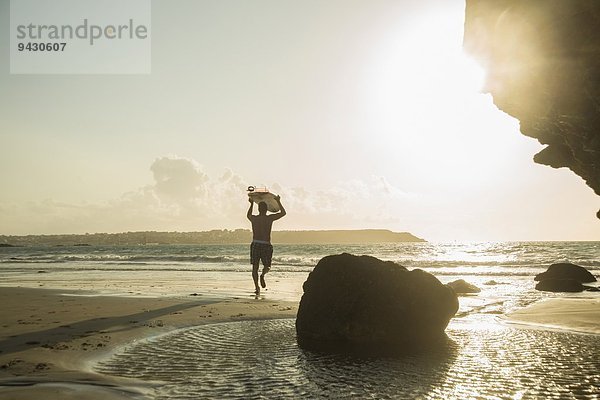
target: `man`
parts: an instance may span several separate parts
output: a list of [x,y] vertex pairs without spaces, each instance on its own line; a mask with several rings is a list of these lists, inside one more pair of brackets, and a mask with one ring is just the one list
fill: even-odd
[[250,206],[247,213],[247,218],[251,221],[253,234],[253,240],[251,244],[250,255],[250,260],[253,268],[252,275],[255,286],[255,293],[260,295],[260,288],[258,282],[258,278],[259,263],[262,259],[263,267],[262,273],[260,276],[260,283],[263,288],[267,288],[264,278],[265,274],[270,271],[273,248],[270,242],[271,231],[273,221],[278,220],[287,214],[280,200],[280,196],[277,196],[276,199],[280,209],[278,213],[267,215],[267,204],[261,201],[258,205],[259,215],[253,215],[253,201],[249,198]]

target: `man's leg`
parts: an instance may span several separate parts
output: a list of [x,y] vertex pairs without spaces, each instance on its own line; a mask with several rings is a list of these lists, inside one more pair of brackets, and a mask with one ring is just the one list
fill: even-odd
[[252,265],[253,269],[252,270],[252,275],[255,287],[255,293],[258,294],[260,293],[260,288],[258,282],[259,276],[258,278],[259,263],[257,262],[253,264]]
[[258,274],[260,258],[260,254],[257,248],[257,243],[252,242],[250,246],[250,262],[252,266],[252,275],[255,287],[255,293],[258,294],[260,293],[260,288],[258,284]]
[[262,287],[266,289],[266,283],[264,279],[265,274],[269,272],[270,271],[272,258],[273,249],[272,245],[266,245],[265,248],[261,258],[263,263],[263,268],[262,272],[260,276],[260,282]]
[[262,288],[266,288],[266,283],[264,277],[267,272],[268,274],[269,269],[266,268],[266,266],[263,266],[263,270],[260,276],[260,283],[262,287]]

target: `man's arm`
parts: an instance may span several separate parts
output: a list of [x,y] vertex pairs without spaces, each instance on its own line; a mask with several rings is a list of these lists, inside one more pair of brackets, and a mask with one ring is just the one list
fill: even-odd
[[280,209],[280,212],[272,215],[271,216],[273,220],[277,220],[285,216],[286,214],[286,213],[285,209],[281,203],[280,196],[276,196],[276,200]]
[[248,210],[247,213],[247,217],[250,221],[251,220],[253,209],[253,203],[252,199],[249,198],[250,205]]

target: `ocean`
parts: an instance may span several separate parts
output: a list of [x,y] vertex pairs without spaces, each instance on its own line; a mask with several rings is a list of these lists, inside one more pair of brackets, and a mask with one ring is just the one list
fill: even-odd
[[[367,359],[307,352],[297,348],[293,319],[262,321],[237,321],[186,328],[136,342],[99,361],[94,367],[97,372],[156,383],[152,399],[227,398],[341,398],[444,399],[483,398],[498,399],[573,398],[592,399],[600,397],[600,331],[583,333],[514,325],[503,319],[507,314],[544,299],[562,297],[589,299],[600,297],[592,292],[560,294],[535,291],[533,277],[555,262],[573,262],[600,276],[600,242],[482,242],[478,243],[395,243],[340,245],[297,245],[275,244],[272,270],[267,276],[268,289],[260,297],[278,300],[299,301],[302,294],[302,284],[319,259],[326,255],[344,252],[369,255],[396,262],[410,269],[419,268],[434,274],[443,283],[463,279],[481,288],[481,293],[460,297],[460,310],[447,328],[448,346],[442,351],[391,359]],[[198,296],[254,300],[249,261],[249,245],[179,245],[18,247],[0,248],[0,286],[39,287],[64,290],[72,295],[169,296]]]
[[[410,268],[422,268],[441,275],[460,275],[465,273],[477,275],[505,275],[509,276],[526,275],[537,272],[551,263],[569,261],[591,269],[600,270],[600,242],[496,242],[464,243],[397,243],[363,244],[275,244],[273,264],[283,272],[309,272],[322,256],[343,253],[364,254],[397,262]],[[243,270],[248,262],[249,244],[211,245],[159,245],[113,246],[46,246],[0,247],[0,262],[5,270],[19,270],[38,269],[40,265],[57,270],[120,270],[124,269],[139,270],[213,270],[232,271]]]
[[[152,296],[159,295],[188,295],[192,293],[217,296],[224,294],[246,295],[253,291],[249,261],[249,245],[245,244],[227,245],[148,245],[126,246],[41,246],[0,248],[0,286],[15,286],[81,290],[110,295]],[[482,242],[478,243],[392,243],[370,244],[305,244],[299,245],[275,244],[272,270],[269,276],[273,284],[268,295],[276,299],[297,301],[302,293],[301,284],[320,259],[327,255],[345,252],[360,255],[369,255],[396,262],[410,269],[420,268],[433,274],[444,283],[457,279],[464,279],[483,289],[476,301],[462,301],[462,312],[466,312],[470,302],[476,307],[502,303],[502,312],[508,312],[539,299],[545,295],[534,290],[533,277],[544,270],[552,263],[569,262],[583,266],[596,275],[600,275],[600,242]],[[213,285],[214,281],[228,283],[223,285]]]

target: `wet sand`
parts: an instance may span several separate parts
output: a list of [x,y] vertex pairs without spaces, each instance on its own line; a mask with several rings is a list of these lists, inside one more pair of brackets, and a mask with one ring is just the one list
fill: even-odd
[[507,316],[506,320],[511,323],[520,324],[542,328],[565,330],[585,333],[600,334],[600,297],[594,298],[556,298],[544,300],[533,304],[520,310],[515,311]]
[[377,399],[504,399],[513,398],[534,399],[557,398],[597,399],[600,376],[600,337],[554,330],[524,329],[497,322],[459,318],[451,322],[446,331],[449,339],[444,345],[427,349],[418,354],[407,354],[400,357],[366,357],[305,351],[298,348],[295,338],[294,318],[217,323],[187,328],[139,342],[98,363],[96,369],[109,374],[134,378],[149,382],[160,382],[151,395],[155,400],[240,398],[310,399],[336,398]]
[[103,375],[93,371],[91,367],[95,360],[105,357],[126,344],[179,328],[216,322],[278,318],[294,318],[297,310],[297,303],[252,296],[223,298],[196,296],[141,298],[106,296],[98,296],[90,292],[71,292],[63,290],[12,288],[0,288],[0,398],[23,399],[55,398],[68,399],[114,399],[144,397],[145,389],[139,382]]

